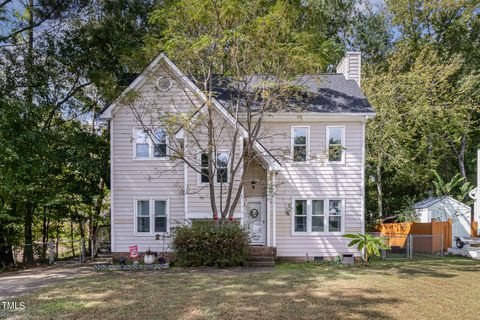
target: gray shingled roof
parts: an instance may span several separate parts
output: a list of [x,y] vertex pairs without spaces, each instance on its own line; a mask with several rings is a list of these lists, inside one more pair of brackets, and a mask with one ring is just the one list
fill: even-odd
[[416,209],[422,209],[427,208],[443,200],[447,196],[444,196],[440,197],[434,197],[425,199],[414,204],[413,208]]
[[[281,111],[304,111],[324,113],[373,113],[374,111],[360,88],[354,80],[346,80],[343,74],[307,74],[305,75],[300,75],[291,80],[290,84],[300,88],[303,94],[297,95],[288,101],[289,107]],[[227,79],[223,78],[216,80],[214,88],[217,100],[227,107],[236,93],[234,82]],[[252,90],[263,82],[267,81],[265,77],[255,76],[249,79],[248,88]]]

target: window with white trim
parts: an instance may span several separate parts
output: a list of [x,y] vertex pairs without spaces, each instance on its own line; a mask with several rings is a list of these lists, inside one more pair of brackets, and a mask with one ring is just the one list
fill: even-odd
[[167,134],[166,130],[159,128],[160,129],[155,129],[151,132],[145,129],[135,129],[135,158],[138,159],[163,158],[167,158]]
[[339,199],[294,199],[293,202],[294,209],[293,216],[293,234],[312,234],[334,232],[342,232],[343,204],[343,200]]
[[308,148],[308,127],[293,127],[292,132],[292,145],[293,161],[298,162],[303,162],[307,160]]
[[200,156],[200,173],[201,171],[200,179],[200,183],[209,183],[209,163],[208,165],[209,158],[207,154],[206,153],[202,153]]
[[163,233],[167,232],[167,202],[163,200],[153,200],[154,204],[154,232],[157,233]]
[[311,231],[314,232],[324,232],[325,230],[325,223],[324,200],[312,200],[311,224]]
[[148,199],[135,199],[136,217],[136,234],[143,234],[164,233],[168,231],[168,200]]
[[342,228],[341,224],[342,216],[342,201],[340,200],[329,200],[328,222],[328,228],[329,232],[340,232]]
[[344,160],[345,147],[344,146],[344,127],[327,127],[327,132],[328,154],[328,162],[343,162]]
[[140,233],[150,233],[150,201],[148,200],[137,200],[137,232]]
[[295,232],[307,232],[307,200],[295,200],[294,203],[294,228]]
[[216,163],[216,182],[219,183],[228,183],[228,173],[229,153],[227,152],[217,152]]

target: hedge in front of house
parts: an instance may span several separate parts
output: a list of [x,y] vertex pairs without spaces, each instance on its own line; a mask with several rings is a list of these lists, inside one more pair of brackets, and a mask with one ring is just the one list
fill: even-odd
[[241,266],[245,260],[247,253],[247,247],[249,243],[249,235],[245,228],[234,222],[230,222],[222,225],[215,223],[205,223],[193,224],[191,227],[187,226],[176,228],[172,243],[176,264],[185,267],[200,267],[204,266],[225,267]]

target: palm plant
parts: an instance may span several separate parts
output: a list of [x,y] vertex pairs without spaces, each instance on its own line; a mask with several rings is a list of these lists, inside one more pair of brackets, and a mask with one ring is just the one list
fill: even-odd
[[372,256],[380,256],[380,249],[387,249],[388,245],[385,243],[384,238],[371,235],[372,234],[345,234],[344,237],[352,239],[348,245],[349,248],[356,245],[358,250],[360,251],[364,250],[364,254],[363,258],[365,266],[368,266],[369,261]]
[[450,181],[446,182],[440,175],[436,170],[432,170],[435,177],[433,184],[435,187],[435,192],[438,197],[450,195],[460,201],[464,201],[469,199],[468,194],[473,188],[470,182],[469,182],[463,177],[458,173],[452,177]]

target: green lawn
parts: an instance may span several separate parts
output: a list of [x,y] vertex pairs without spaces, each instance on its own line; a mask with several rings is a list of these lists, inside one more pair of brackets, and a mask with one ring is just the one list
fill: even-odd
[[152,272],[148,273],[122,272],[107,273],[96,277],[81,279],[46,288],[31,295],[17,299],[26,302],[26,310],[10,314],[17,319],[216,319],[415,319],[480,319],[480,262],[459,258],[447,258],[443,260],[388,262],[375,262],[369,269],[361,266],[347,267],[328,264],[281,264],[271,273],[243,273],[228,271],[197,273],[178,273]]

